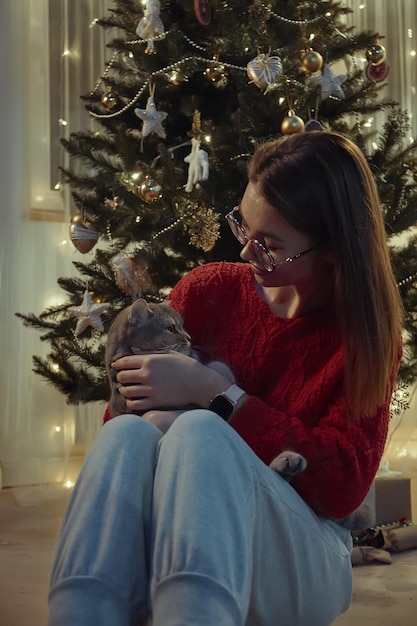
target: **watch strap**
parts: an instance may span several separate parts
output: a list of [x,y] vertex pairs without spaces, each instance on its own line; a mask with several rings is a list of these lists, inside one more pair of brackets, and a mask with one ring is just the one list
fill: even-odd
[[247,393],[235,384],[233,384],[225,391],[215,396],[211,401],[208,409],[214,412],[227,421],[229,421],[235,413],[239,400]]

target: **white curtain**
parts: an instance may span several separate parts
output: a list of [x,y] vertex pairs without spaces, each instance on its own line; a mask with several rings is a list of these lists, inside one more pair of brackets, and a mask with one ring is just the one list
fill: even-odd
[[[40,342],[40,333],[23,325],[14,312],[39,314],[45,307],[62,299],[63,293],[57,284],[57,277],[75,274],[71,261],[84,259],[68,241],[69,200],[53,189],[54,176],[58,182],[57,162],[58,135],[85,128],[90,123],[79,96],[91,89],[104,69],[104,52],[103,29],[93,25],[93,20],[106,14],[108,4],[102,0],[3,0],[0,4],[0,37],[2,56],[0,83],[3,91],[0,123],[3,153],[0,170],[0,309],[1,313],[0,336],[1,355],[0,370],[0,459],[4,486],[53,483],[63,483],[74,480],[86,449],[99,429],[104,408],[98,404],[85,407],[68,406],[63,396],[54,388],[32,372],[32,354],[46,356],[49,346]],[[62,126],[49,116],[50,109],[68,125]],[[50,29],[50,18],[55,20]]]
[[[399,103],[401,109],[409,112],[410,120],[410,132],[409,137],[417,137],[417,105],[416,101],[417,77],[417,4],[415,0],[346,0],[344,4],[354,12],[347,17],[347,23],[358,31],[365,30],[371,30],[382,36],[379,42],[386,50],[386,59],[391,67],[387,79],[388,85],[383,91],[384,96]],[[383,112],[376,115],[376,128],[380,127],[387,113]],[[362,62],[365,66],[365,58]]]
[[[56,162],[64,156],[58,142],[59,135],[86,128],[91,123],[78,96],[94,87],[110,53],[105,51],[103,29],[94,26],[93,19],[105,15],[112,0],[0,0],[0,44],[1,48],[0,83],[2,90],[0,129],[2,152],[0,176],[0,456],[4,486],[57,483],[74,480],[85,452],[100,427],[104,406],[71,407],[55,389],[32,372],[32,354],[46,355],[49,347],[41,342],[37,331],[24,327],[14,314],[18,311],[39,313],[63,297],[56,278],[73,274],[72,261],[83,257],[67,242],[69,218],[68,198],[53,190]],[[370,28],[381,33],[391,67],[386,95],[395,99],[412,115],[413,135],[417,137],[416,76],[416,59],[410,53],[417,48],[415,0],[352,0],[345,3],[355,11],[348,19],[359,29]],[[412,464],[417,456],[417,430],[414,407],[393,421],[387,455],[391,462]],[[50,114],[67,122],[67,126],[59,126],[58,119],[50,119]]]
[[[387,79],[388,84],[382,95],[398,102],[401,109],[408,112],[410,124],[409,138],[417,138],[417,5],[416,0],[347,0],[346,5],[354,11],[348,18],[348,23],[359,30],[368,29],[377,32],[384,37],[378,42],[386,48],[386,59],[391,66]],[[392,418],[384,458],[391,471],[399,471],[408,476],[417,477],[417,387],[414,385],[407,390],[409,394],[409,408]],[[387,113],[378,113],[372,121],[374,128],[380,128]]]

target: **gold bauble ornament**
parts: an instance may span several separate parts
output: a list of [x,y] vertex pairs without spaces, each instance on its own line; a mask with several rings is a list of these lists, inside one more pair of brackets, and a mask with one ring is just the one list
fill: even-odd
[[303,56],[301,60],[301,65],[304,71],[310,73],[314,73],[318,71],[322,68],[323,64],[323,59],[321,55],[317,52],[311,49],[306,52]]
[[164,74],[164,77],[166,77],[170,83],[177,86],[181,84],[185,81],[187,80],[187,78],[185,74],[182,70],[181,68],[175,68],[168,71]]
[[116,96],[112,93],[111,89],[107,89],[101,98],[101,102],[105,109],[110,112],[111,111],[116,108],[118,104],[118,100]]
[[381,44],[375,44],[369,48],[366,52],[366,58],[369,63],[373,65],[378,65],[382,63],[385,59],[386,55],[386,50]]
[[304,129],[304,121],[300,117],[296,115],[292,109],[288,111],[288,116],[283,119],[281,126],[281,132],[285,135],[291,135],[301,133]]
[[156,201],[161,198],[162,194],[162,189],[160,185],[154,180],[150,178],[146,178],[139,186],[139,194],[142,199],[147,203],[151,203]]
[[225,73],[224,66],[220,64],[216,65],[212,65],[208,67],[205,71],[205,75],[211,82],[216,83],[222,81],[225,77]]
[[76,215],[71,218],[71,223],[69,233],[71,241],[78,251],[84,254],[90,252],[98,240],[99,232],[92,224],[87,221],[85,221],[81,215]]

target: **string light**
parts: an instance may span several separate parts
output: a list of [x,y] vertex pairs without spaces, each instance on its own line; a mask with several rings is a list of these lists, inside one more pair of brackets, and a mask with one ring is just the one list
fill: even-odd
[[[218,66],[218,60],[199,57],[190,56],[184,58],[173,64],[167,66],[159,70],[152,72],[148,78],[130,102],[129,102],[121,109],[113,113],[103,114],[99,114],[89,111],[89,114],[96,119],[108,119],[117,117],[132,107],[140,98],[154,78],[165,74],[171,71],[176,70],[190,62],[202,62],[206,65],[211,65]],[[246,73],[247,69],[244,67],[224,62],[221,64],[227,69],[234,69]]]
[[285,17],[279,15],[272,11],[271,7],[261,3],[262,8],[266,9],[270,14],[272,16],[276,19],[283,22],[288,24],[299,25],[306,25],[315,23],[321,21],[326,17],[327,18],[331,16],[331,12],[327,12],[323,17],[323,15],[317,16],[314,18],[302,20],[292,20]]

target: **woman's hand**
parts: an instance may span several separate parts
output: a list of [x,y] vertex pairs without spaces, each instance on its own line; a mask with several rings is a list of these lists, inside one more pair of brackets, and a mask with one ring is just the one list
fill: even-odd
[[180,414],[181,415],[184,411],[182,410],[152,410],[142,414],[142,418],[153,424],[155,426],[165,434]]
[[225,390],[230,386],[230,382],[217,372],[203,365],[193,358],[174,351],[162,354],[152,354],[146,353],[123,357],[112,364],[113,369],[118,370],[117,379],[120,384],[119,391],[126,400],[126,405],[129,410],[142,412],[167,407],[181,407],[192,405],[207,408],[211,398]]

